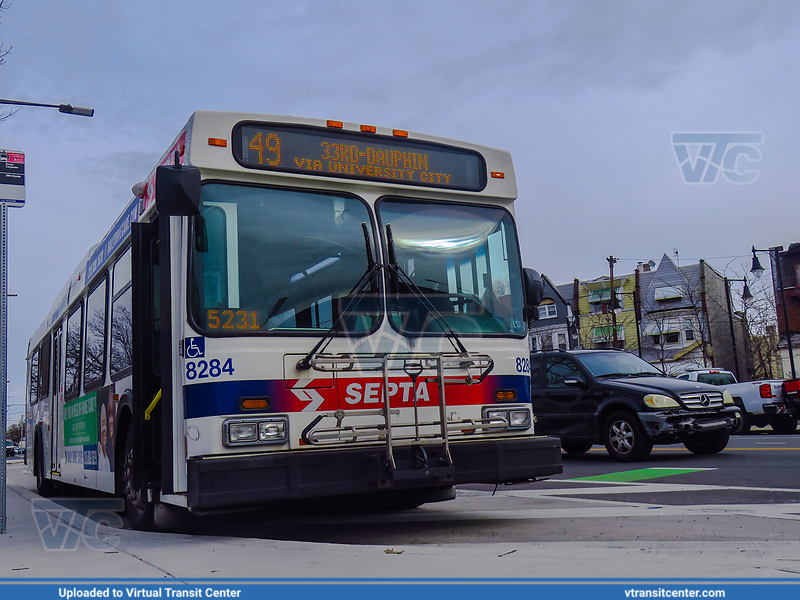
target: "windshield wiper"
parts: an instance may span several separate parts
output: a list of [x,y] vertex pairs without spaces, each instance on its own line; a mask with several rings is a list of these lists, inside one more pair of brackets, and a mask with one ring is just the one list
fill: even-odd
[[367,223],[362,222],[362,227],[365,243],[368,264],[368,268],[348,294],[349,300],[346,306],[339,314],[333,324],[306,356],[299,360],[296,366],[297,371],[304,371],[311,368],[311,361],[316,354],[322,353],[333,338],[333,335],[341,329],[344,317],[356,304],[358,300],[362,298],[376,280],[383,267],[377,263],[373,254]]
[[599,378],[603,378],[607,377],[612,378],[622,378],[633,377],[637,375],[633,373],[605,373],[597,376]]
[[[387,247],[389,261],[388,267],[396,275],[398,282],[402,280],[408,287],[414,295],[433,316],[440,324],[445,335],[453,346],[456,351],[463,354],[468,354],[468,352],[458,337],[441,314],[428,297],[399,265],[397,261],[391,225],[387,223],[386,227]],[[395,293],[399,293],[399,286]]]

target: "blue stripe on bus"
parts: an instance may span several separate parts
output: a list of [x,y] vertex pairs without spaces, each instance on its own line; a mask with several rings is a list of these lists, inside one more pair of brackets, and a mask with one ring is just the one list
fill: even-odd
[[[184,386],[184,411],[186,419],[213,416],[248,414],[240,409],[239,403],[242,398],[270,398],[270,409],[258,412],[279,413],[299,411],[306,403],[290,390],[286,388],[284,380],[267,380],[217,381]],[[530,403],[529,377],[522,375],[489,375],[478,388],[470,387],[470,392],[474,393],[480,390],[482,396],[481,403],[490,404],[494,402],[494,391],[499,390],[516,390],[518,402]],[[336,397],[338,391],[339,403],[344,403],[346,385],[342,387],[343,381],[336,387],[318,390],[308,387],[306,391],[322,393],[326,398]],[[448,386],[448,395],[463,386],[458,386]],[[303,390],[295,390],[302,395]],[[357,408],[352,405],[345,408]],[[351,383],[358,380],[347,380]],[[326,406],[320,410],[327,410]]]
[[240,398],[253,397],[270,397],[274,402],[269,412],[275,412],[274,401],[286,391],[283,380],[251,380],[249,381],[218,381],[192,385],[184,386],[185,410],[185,418],[194,418],[219,415],[242,414],[239,404]]

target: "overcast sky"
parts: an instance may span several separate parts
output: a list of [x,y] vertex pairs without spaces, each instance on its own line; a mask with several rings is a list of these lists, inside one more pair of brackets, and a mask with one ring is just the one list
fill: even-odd
[[[142,0],[124,3],[107,0],[15,0],[0,16],[0,42],[11,51],[0,71],[1,98],[94,107],[95,118],[64,115],[52,109],[26,108],[0,124],[0,148],[26,153],[27,206],[9,210],[9,292],[18,295],[9,299],[9,421],[14,423],[22,409],[26,344],[87,248],[99,240],[131,198],[131,185],[144,179],[193,111],[203,109],[295,115],[372,124],[456,138],[511,151],[520,192],[516,208],[524,264],[545,273],[557,284],[604,275],[608,256],[620,257],[616,272],[631,273],[637,263],[677,252],[681,265],[704,258],[734,278],[749,268],[751,244],[761,248],[798,242],[800,171],[800,3],[793,1],[386,1]],[[734,164],[738,172],[759,172],[753,184],[735,184],[720,173],[713,183],[687,185],[673,149],[672,133],[761,133],[764,141]],[[692,168],[700,146],[687,146]]]

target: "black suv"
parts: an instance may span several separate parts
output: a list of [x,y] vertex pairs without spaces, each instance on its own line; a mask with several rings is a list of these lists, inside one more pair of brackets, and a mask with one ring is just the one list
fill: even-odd
[[531,382],[534,413],[537,418],[537,432],[559,437],[564,451],[571,453],[586,453],[593,444],[603,443],[611,456],[622,461],[637,461],[648,457],[654,444],[682,443],[692,452],[698,454],[718,453],[726,447],[731,430],[739,423],[739,410],[728,393],[715,386],[665,376],[648,363],[634,355],[614,350],[591,350],[557,351],[534,352],[531,356]]

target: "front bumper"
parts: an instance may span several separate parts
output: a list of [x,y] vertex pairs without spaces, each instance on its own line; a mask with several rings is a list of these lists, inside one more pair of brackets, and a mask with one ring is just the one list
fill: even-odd
[[345,449],[311,450],[229,457],[194,458],[188,461],[188,507],[193,510],[256,504],[278,500],[450,486],[465,483],[505,483],[548,477],[562,472],[561,448],[559,439],[550,437],[529,437],[450,443],[452,466],[444,461],[441,445],[401,446],[393,448],[397,471],[388,467],[384,446]]
[[727,429],[729,431],[735,428],[740,418],[740,409],[736,407],[728,407],[720,410],[706,411],[693,411],[683,410],[652,412],[641,412],[637,413],[647,433],[654,441],[664,443],[674,441],[680,441],[695,435]]

